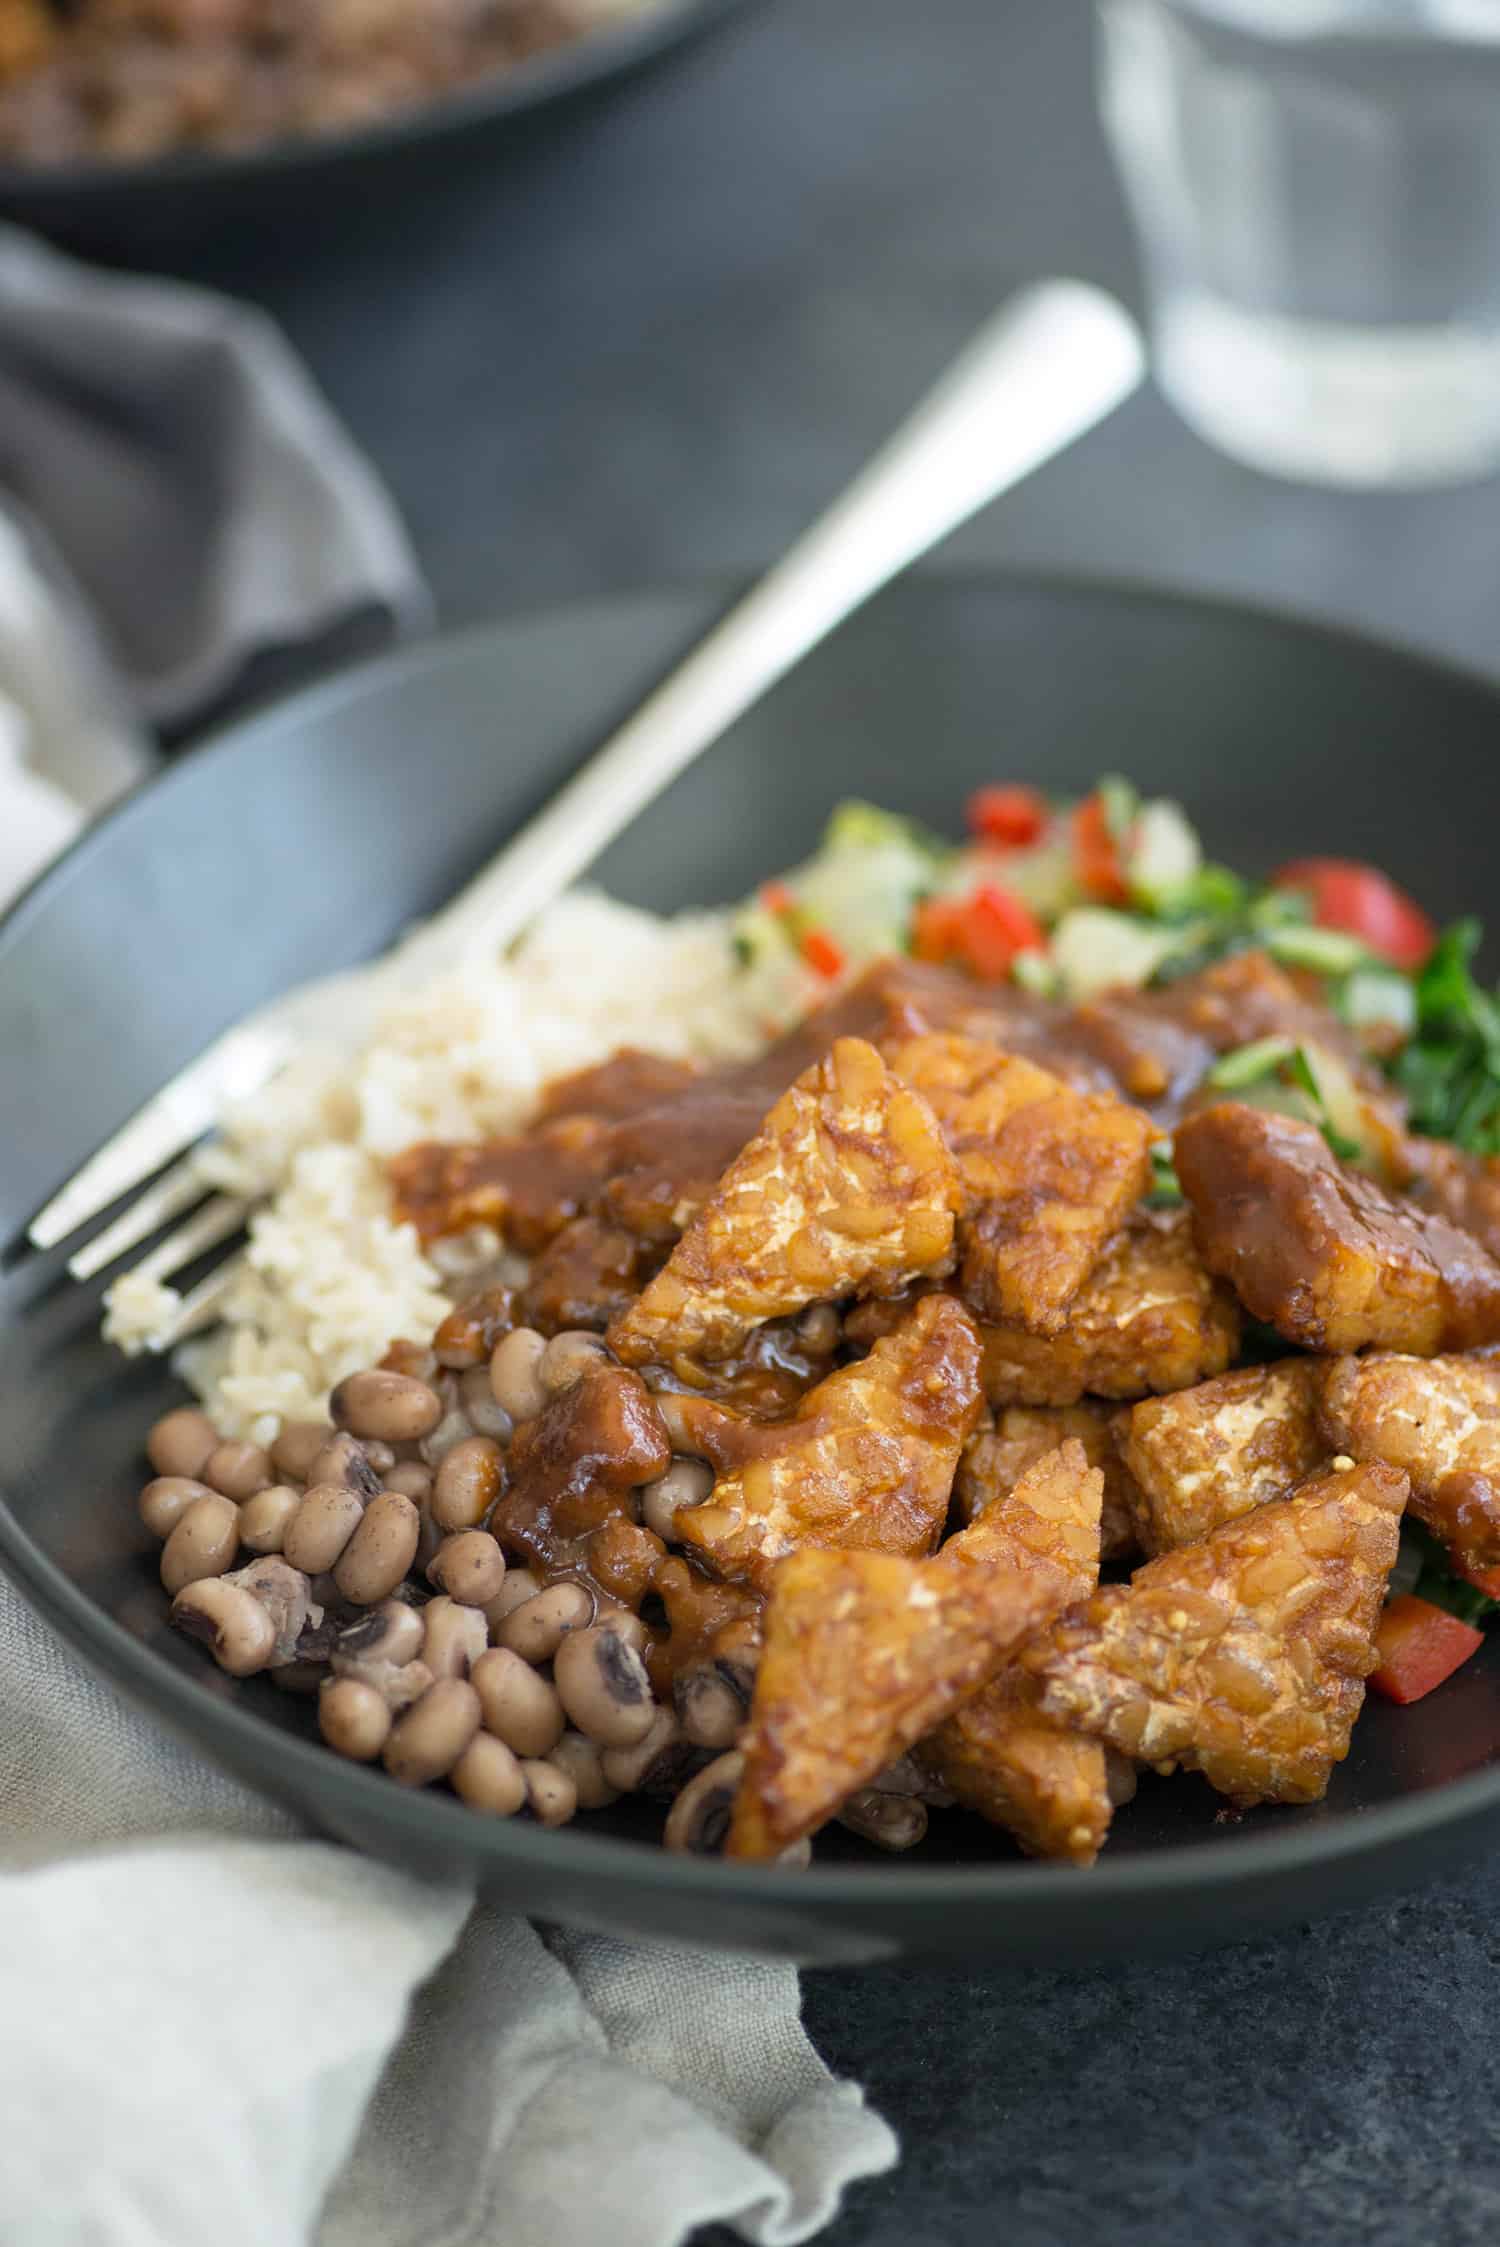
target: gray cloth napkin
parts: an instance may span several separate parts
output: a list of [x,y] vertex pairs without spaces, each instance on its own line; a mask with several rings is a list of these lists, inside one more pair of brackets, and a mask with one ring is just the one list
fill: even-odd
[[785,1966],[533,1927],[453,1889],[429,1887],[347,1850],[300,1837],[294,1824],[165,1736],[81,1667],[0,1577],[0,2234],[11,2247],[448,2247],[674,2247],[700,2225],[726,2222],[759,2247],[792,2247],[830,2220],[847,2182],[891,2167],[896,2141],[853,2086],[832,2078],[801,2031],[795,1971]]
[[131,710],[151,723],[179,726],[228,690],[257,654],[329,632],[364,611],[395,629],[427,621],[428,600],[400,520],[383,488],[273,324],[261,313],[196,287],[93,271],[10,227],[0,226],[0,493],[43,531],[90,606]]
[[[762,2247],[787,2247],[822,2228],[848,2181],[892,2165],[895,2139],[853,2086],[835,2082],[804,2037],[791,1968],[543,1929],[323,1843],[162,1734],[81,1668],[0,1577],[0,2238],[6,2247],[620,2247],[673,2247],[699,2225],[725,2221]],[[0,903],[150,761],[141,719],[179,722],[270,646],[303,640],[362,608],[396,625],[421,617],[422,595],[400,527],[381,490],[273,329],[257,316],[194,290],[92,274],[0,226]]]

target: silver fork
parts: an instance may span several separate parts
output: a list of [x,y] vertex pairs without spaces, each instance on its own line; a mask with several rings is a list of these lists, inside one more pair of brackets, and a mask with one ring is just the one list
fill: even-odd
[[[252,1212],[246,1201],[208,1192],[192,1150],[232,1103],[260,1089],[309,1046],[352,1051],[367,1035],[377,1008],[396,990],[478,955],[496,958],[682,770],[867,598],[992,499],[1053,457],[1130,395],[1144,371],[1142,339],[1126,311],[1101,291],[1077,281],[1049,280],[1023,291],[996,315],[839,499],[554,798],[443,911],[381,963],[295,988],[239,1022],[172,1080],[90,1158],[33,1220],[27,1238],[40,1251],[59,1246],[144,1182],[144,1191],[67,1259],[78,1280],[103,1272],[166,1225],[174,1226],[133,1271],[162,1282],[236,1238]],[[164,1350],[215,1321],[238,1268],[236,1259],[221,1263],[186,1294],[149,1346]]]

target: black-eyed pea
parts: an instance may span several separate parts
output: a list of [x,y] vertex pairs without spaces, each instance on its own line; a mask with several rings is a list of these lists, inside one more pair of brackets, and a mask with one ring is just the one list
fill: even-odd
[[568,1633],[588,1626],[594,1614],[594,1599],[582,1585],[567,1580],[551,1585],[511,1610],[503,1619],[495,1635],[497,1643],[514,1651],[530,1662],[539,1663],[553,1658]]
[[388,1704],[370,1684],[349,1676],[325,1677],[319,1692],[318,1719],[322,1739],[336,1752],[357,1762],[372,1762],[384,1749],[394,1724]]
[[489,1369],[492,1397],[506,1410],[515,1425],[535,1418],[543,1412],[550,1398],[538,1370],[548,1345],[542,1335],[529,1327],[517,1327],[500,1339],[491,1355]]
[[139,1516],[150,1533],[165,1542],[189,1507],[202,1497],[212,1495],[207,1485],[195,1479],[181,1476],[161,1476],[146,1485],[138,1501]]
[[170,1619],[173,1628],[207,1645],[218,1665],[231,1676],[248,1677],[268,1667],[276,1647],[276,1625],[265,1607],[248,1591],[221,1577],[210,1577],[186,1584],[173,1600]]
[[473,1431],[466,1415],[456,1407],[446,1410],[438,1425],[420,1441],[420,1455],[424,1463],[437,1470],[452,1450],[473,1438]]
[[309,1487],[335,1485],[351,1489],[366,1499],[374,1496],[382,1486],[382,1479],[373,1466],[362,1443],[347,1431],[330,1438],[312,1460],[307,1477]]
[[918,1796],[883,1792],[873,1788],[866,1788],[848,1796],[837,1814],[838,1823],[884,1850],[895,1854],[912,1848],[924,1839],[928,1826],[927,1807]]
[[310,1653],[307,1638],[312,1626],[322,1624],[321,1604],[313,1601],[309,1579],[279,1555],[260,1556],[228,1576],[226,1581],[254,1598],[268,1614],[276,1636],[272,1662],[285,1663]]
[[333,1571],[340,1595],[357,1605],[372,1606],[388,1597],[405,1578],[416,1554],[420,1532],[419,1509],[402,1493],[384,1490],[370,1501]]
[[469,1675],[480,1697],[484,1727],[520,1756],[546,1757],[563,1735],[566,1722],[562,1704],[554,1686],[518,1655],[506,1648],[493,1648],[480,1655]]
[[239,1544],[239,1508],[222,1494],[211,1492],[188,1505],[163,1546],[160,1567],[162,1585],[173,1597],[190,1583],[226,1574],[233,1565]]
[[673,1711],[659,1707],[645,1736],[630,1747],[601,1750],[601,1768],[606,1781],[620,1792],[674,1793],[684,1777],[703,1761],[700,1752],[684,1739]]
[[549,1828],[568,1822],[574,1815],[578,1806],[575,1784],[559,1767],[546,1760],[523,1759],[520,1768],[526,1785],[527,1805],[537,1822]]
[[707,1855],[720,1854],[729,1828],[735,1798],[744,1770],[744,1757],[737,1752],[720,1756],[689,1780],[675,1799],[662,1832],[664,1845],[673,1851]]
[[447,1452],[437,1469],[432,1485],[431,1511],[434,1522],[447,1534],[477,1528],[485,1519],[503,1487],[503,1455],[499,1443],[489,1435],[470,1435]]
[[343,1628],[334,1641],[330,1656],[336,1669],[344,1659],[381,1661],[398,1665],[417,1659],[421,1651],[425,1634],[422,1611],[400,1599],[386,1598]]
[[556,1334],[547,1343],[536,1368],[540,1382],[550,1399],[573,1387],[593,1366],[606,1362],[611,1355],[600,1335],[584,1330],[570,1330]]
[[421,1507],[430,1499],[434,1478],[432,1470],[418,1460],[405,1460],[397,1463],[385,1476],[385,1487],[400,1492]]
[[481,1609],[496,1596],[503,1584],[506,1566],[502,1550],[494,1537],[479,1529],[466,1529],[445,1537],[427,1570],[429,1580],[464,1605]]
[[474,1735],[449,1774],[450,1784],[463,1801],[471,1807],[502,1818],[514,1815],[525,1806],[529,1791],[521,1764],[508,1745],[485,1730]]
[[650,1644],[651,1632],[638,1614],[623,1606],[600,1607],[595,1619],[595,1628],[616,1634],[639,1653],[645,1654]]
[[488,1633],[482,1612],[443,1596],[429,1601],[423,1612],[424,1634],[421,1658],[437,1677],[467,1677],[472,1667],[487,1650]]
[[283,1423],[270,1448],[272,1466],[277,1474],[290,1483],[306,1484],[311,1478],[311,1469],[318,1455],[332,1441],[333,1431],[327,1422],[311,1421],[290,1421]]
[[147,1456],[158,1477],[200,1479],[202,1467],[221,1440],[209,1417],[198,1409],[183,1407],[167,1413],[154,1424],[146,1440]]
[[674,1706],[685,1737],[700,1747],[722,1750],[732,1746],[747,1717],[747,1704],[733,1682],[713,1663],[704,1663],[682,1671],[673,1682]]
[[475,1431],[505,1446],[511,1441],[514,1425],[511,1415],[494,1397],[487,1362],[483,1362],[461,1373],[459,1380],[459,1404]]
[[269,1555],[281,1552],[287,1527],[300,1506],[303,1493],[285,1483],[272,1485],[254,1495],[242,1505],[240,1525],[241,1540],[250,1551],[258,1555]]
[[363,1440],[371,1439],[389,1444],[417,1442],[434,1430],[444,1415],[441,1397],[426,1383],[399,1372],[372,1370],[353,1373],[333,1389],[329,1405],[334,1424]]
[[497,1638],[500,1627],[510,1613],[537,1595],[544,1587],[531,1570],[518,1566],[508,1566],[506,1575],[498,1594],[486,1603],[484,1610],[492,1641]]
[[281,1552],[290,1564],[312,1577],[333,1569],[358,1528],[365,1512],[366,1497],[343,1482],[319,1482],[309,1487],[284,1528]]
[[273,1483],[274,1475],[268,1452],[259,1445],[241,1441],[226,1441],[217,1446],[203,1463],[199,1478],[226,1497],[239,1503]]
[[657,1708],[647,1670],[639,1652],[617,1632],[596,1627],[571,1632],[559,1645],[554,1662],[554,1685],[570,1722],[603,1748],[628,1747],[643,1739],[652,1726]]
[[547,1752],[548,1760],[573,1782],[578,1808],[590,1810],[601,1809],[619,1799],[619,1792],[604,1776],[600,1748],[580,1732],[569,1730]]
[[400,1785],[424,1786],[449,1774],[480,1727],[480,1698],[466,1678],[451,1675],[437,1677],[424,1695],[397,1720],[384,1747],[384,1767]]
[[699,1459],[675,1457],[666,1472],[654,1482],[644,1486],[640,1492],[641,1518],[644,1526],[668,1543],[676,1538],[675,1517],[679,1509],[692,1509],[704,1503],[711,1494],[714,1480],[711,1468]]

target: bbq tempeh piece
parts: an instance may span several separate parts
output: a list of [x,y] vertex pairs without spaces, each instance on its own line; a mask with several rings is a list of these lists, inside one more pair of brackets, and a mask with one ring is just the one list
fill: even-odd
[[1407,1473],[1411,1486],[1410,1510],[1449,1548],[1460,1567],[1485,1571],[1500,1564],[1500,1356],[1487,1352],[1470,1356],[1445,1356],[1428,1359],[1382,1353],[1341,1359],[1329,1368],[1322,1403],[1327,1442],[1363,1461],[1380,1460]]
[[960,1035],[932,1035],[886,1047],[892,1068],[926,1097],[957,1160],[964,1198],[961,1214],[962,1292],[981,1317],[1014,1321],[1037,1333],[1057,1333],[1076,1293],[1149,1182],[1151,1122],[1114,1097],[1077,1092],[1034,1064]]
[[1324,1794],[1333,1765],[1343,1758],[1374,1662],[1373,1637],[1397,1543],[1408,1478],[1390,1466],[1348,1464],[1311,1479],[1289,1498],[1262,1506],[1215,1531],[1207,1540],[1146,1563],[1129,1585],[1102,1589],[1027,1646],[1021,1661],[1040,1686],[1043,1713],[1078,1725],[1139,1760],[1196,1769],[1235,1803],[1316,1801]]
[[588,1215],[574,1219],[535,1257],[518,1303],[518,1320],[549,1335],[570,1329],[606,1329],[611,1319],[627,1307],[639,1286],[645,1252],[637,1235]]
[[1397,1144],[1397,1184],[1420,1206],[1431,1209],[1479,1240],[1490,1255],[1500,1260],[1500,1156],[1474,1155],[1449,1143],[1403,1134]]
[[1131,1555],[1139,1548],[1135,1514],[1139,1499],[1118,1448],[1113,1426],[1122,1416],[1117,1407],[1086,1398],[1076,1404],[1058,1407],[1004,1407],[976,1430],[966,1446],[955,1479],[955,1502],[965,1521],[972,1521],[983,1509],[1009,1496],[1026,1470],[1071,1437],[1081,1443],[1089,1465],[1103,1473],[1103,1492],[1099,1530],[1100,1558],[1107,1561]]
[[1304,1356],[1239,1370],[1175,1394],[1143,1401],[1122,1416],[1119,1439],[1123,1462],[1133,1480],[1140,1542],[1153,1556],[1198,1541],[1226,1522],[1260,1504],[1285,1496],[1325,1460],[1331,1447],[1321,1436],[1317,1417],[1325,1362]]
[[862,1039],[839,1039],[826,1059],[804,1073],[772,1109],[641,1297],[610,1329],[611,1346],[627,1363],[666,1363],[679,1356],[720,1359],[734,1355],[756,1324],[858,1290],[889,1294],[950,1258],[959,1190],[957,1171],[929,1108]]
[[[1112,1807],[1106,1751],[1098,1741],[1041,1717],[1037,1683],[1013,1660],[929,1736],[917,1751],[922,1766],[965,1805],[1011,1832],[1030,1853],[1092,1863],[1108,1830]],[[1102,1473],[1089,1465],[1081,1442],[1073,1438],[1030,1464],[1012,1489],[986,1506],[972,1526],[944,1546],[940,1559],[1020,1569],[1046,1593],[1049,1616],[1091,1591],[1097,1581]]]
[[980,1412],[977,1341],[970,1317],[954,1299],[935,1294],[921,1300],[868,1357],[831,1375],[805,1397],[789,1421],[739,1431],[742,1459],[722,1472],[706,1505],[677,1515],[678,1536],[723,1576],[765,1589],[777,1560],[801,1545],[919,1555],[933,1548],[945,1520],[957,1457]]
[[1193,1209],[1197,1244],[1209,1268],[1230,1282],[1247,1310],[1297,1346],[1333,1354],[1377,1344],[1425,1356],[1500,1338],[1500,1268],[1474,1238],[1340,1163],[1314,1125],[1237,1103],[1221,1103],[1187,1119],[1175,1134],[1177,1176]]
[[773,1577],[748,1727],[742,1738],[745,1765],[726,1848],[729,1856],[769,1858],[828,1820],[849,1794],[867,1784],[983,1682],[1048,1611],[1045,1581],[1014,1570],[953,1565],[944,1559],[916,1561],[870,1552],[827,1552],[808,1547],[782,1560]]
[[1231,1361],[1239,1336],[1239,1316],[1230,1292],[1209,1276],[1194,1247],[1185,1210],[1153,1211],[1140,1208],[1118,1234],[1073,1303],[1063,1333],[1046,1339],[1009,1326],[981,1326],[982,1380],[987,1398],[997,1410],[1006,1405],[1060,1406],[1076,1403],[1085,1393],[1124,1400],[1179,1389],[1222,1372]]

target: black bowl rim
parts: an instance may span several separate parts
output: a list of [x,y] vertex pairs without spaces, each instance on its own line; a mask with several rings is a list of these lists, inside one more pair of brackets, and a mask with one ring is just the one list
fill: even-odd
[[136,162],[121,159],[63,164],[0,163],[0,210],[93,203],[126,191],[187,189],[253,181],[444,141],[471,129],[537,111],[634,68],[742,7],[746,0],[649,0],[639,15],[603,25],[517,66],[364,125],[325,133],[275,137],[237,151],[180,153]]
[[[449,1847],[456,1858],[488,1857],[525,1872],[640,1878],[685,1901],[698,1896],[747,1903],[799,1902],[819,1916],[843,1903],[855,1910],[876,1896],[892,1910],[972,1903],[1089,1909],[1091,1918],[1148,1896],[1199,1898],[1393,1849],[1500,1811],[1500,1763],[1355,1814],[1281,1824],[1271,1833],[1168,1845],[1136,1856],[1104,1856],[1084,1875],[1066,1864],[1006,1860],[966,1866],[818,1865],[808,1870],[673,1854],[653,1843],[476,1817],[466,1806],[430,1791],[412,1794],[310,1742],[268,1727],[254,1711],[209,1695],[87,1598],[26,1534],[0,1491],[0,1559],[38,1613],[92,1666],[205,1753],[235,1771],[284,1757],[288,1791],[323,1802],[347,1831],[388,1827],[432,1856]],[[218,728],[190,758],[151,778],[93,825],[0,916],[0,942],[53,888],[83,869],[97,838],[144,795],[164,790],[207,757],[233,753],[261,729],[309,721],[401,678],[445,668],[455,655],[544,619],[555,621],[625,604],[677,599],[702,604],[735,584],[698,582],[538,607],[388,653]],[[1176,587],[1073,572],[957,566],[918,572],[915,583],[925,589],[991,587],[1059,598],[1134,604],[1246,621],[1322,641],[1355,658],[1393,658],[1444,686],[1482,695],[1500,708],[1500,684],[1472,668],[1338,623]]]

